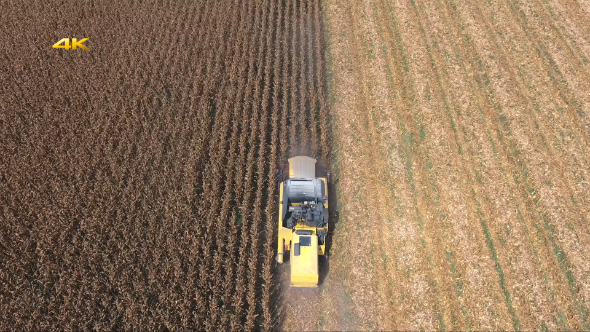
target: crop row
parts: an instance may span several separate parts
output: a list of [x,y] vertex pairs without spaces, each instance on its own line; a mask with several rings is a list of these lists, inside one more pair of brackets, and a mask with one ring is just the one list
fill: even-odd
[[[12,63],[0,78],[10,84],[0,87],[0,207],[0,284],[0,330],[81,329],[127,329],[270,330],[280,328],[274,265],[276,226],[277,167],[292,155],[301,154],[327,158],[329,152],[320,2],[223,0],[178,5],[153,3],[106,5],[82,5],[70,0],[59,6],[49,4],[10,4],[3,25],[15,28],[14,39],[50,41],[71,31],[85,31],[90,38],[90,51],[74,53],[38,46],[6,48],[1,56]],[[21,27],[23,14],[41,22],[30,29]],[[68,19],[80,12],[88,13],[83,21]],[[62,22],[56,31],[54,22]]]

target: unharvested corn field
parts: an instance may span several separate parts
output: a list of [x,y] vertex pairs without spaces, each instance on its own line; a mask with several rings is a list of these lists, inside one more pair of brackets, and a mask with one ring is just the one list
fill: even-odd
[[[0,1],[0,197],[0,330],[417,330],[562,330],[590,330],[590,3],[585,0],[274,0],[132,1],[125,3]],[[288,289],[288,265],[279,268],[275,265],[277,168],[299,153],[318,158],[333,171],[329,259],[320,266],[320,287],[316,290]],[[61,38],[87,38],[88,51],[51,48]]]
[[[317,157],[328,156],[328,129],[320,11],[320,1],[215,1],[81,2],[1,2],[0,83],[0,331],[47,330],[261,330],[278,329],[277,283],[273,276],[276,224],[274,217],[278,182],[274,171],[286,158],[300,153]],[[87,38],[88,51],[51,48],[61,38]]]

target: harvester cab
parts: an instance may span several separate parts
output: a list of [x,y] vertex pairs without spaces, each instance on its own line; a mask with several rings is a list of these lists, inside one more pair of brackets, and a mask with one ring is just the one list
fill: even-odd
[[289,159],[289,178],[280,182],[278,233],[278,252],[276,261],[283,264],[285,251],[290,251],[291,277],[291,287],[317,287],[319,278],[318,255],[325,255],[326,237],[328,230],[328,192],[327,187],[328,177],[316,177],[315,170],[316,160],[306,156],[298,156]]

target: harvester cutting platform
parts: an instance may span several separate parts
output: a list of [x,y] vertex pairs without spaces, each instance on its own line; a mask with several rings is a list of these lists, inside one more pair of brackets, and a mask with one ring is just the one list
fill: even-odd
[[278,230],[278,252],[276,261],[283,264],[285,251],[290,251],[291,281],[291,287],[317,287],[319,278],[318,256],[326,254],[326,241],[328,230],[328,186],[329,174],[325,177],[317,177],[315,172],[316,160],[306,156],[298,156],[289,159],[289,178],[280,182]]

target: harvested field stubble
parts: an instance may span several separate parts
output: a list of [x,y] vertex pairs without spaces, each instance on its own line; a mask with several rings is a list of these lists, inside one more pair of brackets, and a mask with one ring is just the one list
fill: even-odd
[[[273,277],[276,223],[274,219],[277,189],[275,167],[297,152],[315,157],[329,156],[326,97],[319,2],[226,0],[170,3],[151,2],[106,4],[66,1],[59,4],[2,2],[0,29],[11,33],[1,35],[0,86],[0,330],[239,330],[278,329],[282,313],[277,302],[277,282]],[[51,45],[63,38],[88,38],[89,51],[51,49]]]
[[[590,328],[590,263],[589,211],[590,167],[590,71],[588,61],[590,13],[587,1],[523,0],[351,1],[327,0],[322,4],[326,21],[328,71],[334,138],[334,167],[338,181],[339,216],[331,253],[330,276],[315,305],[315,328],[326,330],[585,330]],[[311,323],[292,320],[286,328],[299,331]],[[340,308],[334,312],[322,312],[320,308]]]

